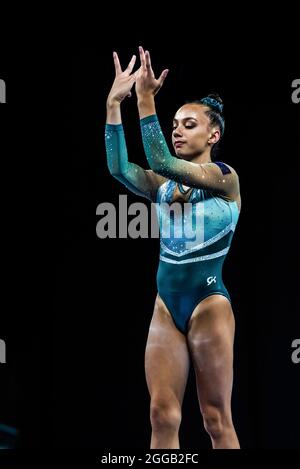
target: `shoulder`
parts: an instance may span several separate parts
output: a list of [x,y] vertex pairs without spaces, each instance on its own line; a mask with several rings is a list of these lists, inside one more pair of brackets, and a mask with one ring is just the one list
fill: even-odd
[[236,170],[231,166],[227,163],[220,161],[215,161],[211,163],[215,165],[216,165],[222,173],[223,175],[230,174],[233,176],[238,178],[238,175]]
[[219,195],[227,200],[238,200],[240,197],[240,190],[239,177],[237,171],[230,165],[224,162],[219,161],[215,161],[207,164],[211,165],[211,169],[218,178],[218,180],[222,182],[223,187],[218,192],[218,188],[216,191]]
[[231,166],[227,163],[219,161],[213,161],[207,163],[201,164],[201,167],[216,177],[217,176],[222,176],[222,180],[224,180],[227,182],[238,182],[239,178],[236,170]]
[[227,163],[219,161],[215,161],[217,162],[212,162],[211,165],[214,166],[215,170],[228,184],[234,191],[235,192],[239,193],[239,177],[237,171],[232,166]]

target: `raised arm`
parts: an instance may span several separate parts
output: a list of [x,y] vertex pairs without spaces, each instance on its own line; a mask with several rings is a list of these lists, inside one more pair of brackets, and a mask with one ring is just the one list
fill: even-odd
[[136,78],[136,87],[138,99],[138,104],[143,142],[146,155],[150,167],[155,173],[182,183],[190,187],[200,188],[213,191],[228,199],[235,200],[239,194],[239,184],[238,177],[235,171],[227,165],[222,166],[215,163],[211,163],[197,164],[172,156],[167,145],[156,114],[155,102],[154,98],[157,88],[164,79],[165,70],[157,81],[156,80],[151,66],[150,55],[148,51],[144,52],[142,48],[140,48],[141,67]]
[[228,166],[211,162],[210,163],[198,164],[180,159],[171,155],[166,142],[156,115],[152,115],[141,119],[141,128],[144,147],[149,165],[155,173],[182,183],[190,187],[200,188],[212,191],[228,199],[234,200],[238,197],[239,191],[239,183],[237,174],[234,169]]
[[139,166],[128,161],[127,149],[121,116],[121,103],[126,97],[131,95],[131,89],[134,83],[136,75],[132,71],[137,57],[133,56],[126,70],[122,71],[117,53],[115,51],[113,55],[114,60],[116,76],[113,84],[107,99],[107,115],[105,131],[105,139],[107,162],[110,173],[130,190],[138,195],[154,200],[157,189],[165,180],[163,176],[156,174],[151,170],[145,170]]

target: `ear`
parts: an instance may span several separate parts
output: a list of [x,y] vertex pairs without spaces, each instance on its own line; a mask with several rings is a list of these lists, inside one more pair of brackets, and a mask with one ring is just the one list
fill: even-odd
[[210,133],[209,135],[208,142],[209,144],[213,144],[217,143],[220,139],[221,136],[220,131],[218,128],[213,128]]

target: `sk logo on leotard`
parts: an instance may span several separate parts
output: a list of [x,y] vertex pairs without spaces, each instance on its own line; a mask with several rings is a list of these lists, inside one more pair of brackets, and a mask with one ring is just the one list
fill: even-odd
[[207,285],[211,285],[212,283],[216,283],[216,276],[211,276],[207,278]]

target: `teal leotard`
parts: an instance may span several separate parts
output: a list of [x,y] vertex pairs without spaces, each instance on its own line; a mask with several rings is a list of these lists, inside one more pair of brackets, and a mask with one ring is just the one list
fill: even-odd
[[[160,260],[157,275],[157,286],[159,294],[169,310],[178,329],[184,333],[187,333],[189,320],[194,309],[199,302],[211,294],[220,294],[230,299],[228,292],[224,285],[222,278],[222,266],[228,252],[239,214],[236,202],[228,202],[219,197],[215,197],[212,193],[201,189],[193,189],[189,198],[189,203],[184,204],[183,217],[179,210],[175,211],[174,216],[170,216],[168,204],[172,203],[172,196],[176,183],[170,179],[159,188],[157,197],[159,220],[161,229],[160,250]],[[187,229],[191,223],[195,225],[193,231]],[[190,231],[187,236],[185,231]],[[165,231],[166,237],[163,237]]]
[[[230,302],[230,297],[222,279],[222,267],[230,246],[239,215],[238,207],[236,201],[228,201],[216,194],[213,188],[218,184],[222,185],[222,177],[232,171],[222,162],[211,163],[218,166],[218,180],[209,182],[209,176],[203,184],[203,188],[193,187],[187,204],[172,203],[176,182],[186,183],[188,181],[185,161],[173,157],[169,152],[156,116],[151,116],[141,120],[142,134],[145,152],[150,166],[152,170],[168,178],[158,189],[156,195],[157,212],[160,226],[160,258],[157,275],[157,284],[158,292],[171,314],[175,324],[182,333],[186,334],[191,315],[197,304],[209,295],[218,294],[225,296]],[[113,175],[136,193],[150,198],[149,191],[140,189],[146,174],[140,167],[128,162],[125,139],[122,125],[106,125],[106,146],[108,166]]]

